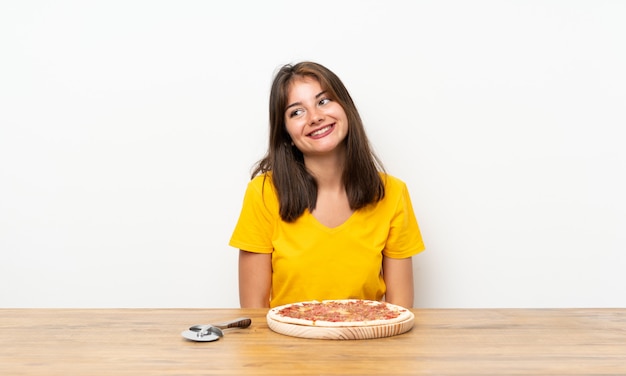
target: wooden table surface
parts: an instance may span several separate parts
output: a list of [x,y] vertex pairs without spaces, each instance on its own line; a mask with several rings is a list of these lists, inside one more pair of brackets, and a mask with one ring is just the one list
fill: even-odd
[[[365,340],[323,340],[295,338],[273,332],[268,328],[265,317],[266,310],[256,309],[0,309],[0,375],[316,375],[350,374],[357,375],[422,375],[626,375],[626,309],[413,309],[416,317],[414,328],[407,333],[393,337]],[[241,316],[251,317],[253,323],[248,329],[229,329],[223,338],[214,342],[194,342],[183,339],[181,332],[194,324],[226,321]]]

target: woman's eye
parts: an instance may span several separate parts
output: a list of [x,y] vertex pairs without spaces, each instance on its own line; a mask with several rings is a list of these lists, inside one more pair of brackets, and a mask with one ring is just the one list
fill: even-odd
[[320,100],[319,104],[322,105],[329,103],[331,100],[328,98],[322,98],[324,99]]
[[290,113],[290,117],[293,117],[301,115],[303,111],[301,109],[297,109],[295,110]]

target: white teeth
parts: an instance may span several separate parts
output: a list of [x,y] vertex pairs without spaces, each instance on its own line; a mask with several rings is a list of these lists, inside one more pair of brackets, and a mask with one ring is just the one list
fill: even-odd
[[331,126],[327,126],[325,127],[320,129],[310,134],[311,136],[315,136],[321,134],[325,132],[331,128]]

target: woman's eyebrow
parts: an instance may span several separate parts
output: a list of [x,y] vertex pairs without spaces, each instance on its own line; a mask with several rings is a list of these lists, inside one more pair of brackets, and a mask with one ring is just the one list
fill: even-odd
[[292,107],[293,107],[303,104],[300,102],[295,102],[291,104],[287,106],[286,105],[285,111]]
[[323,95],[328,91],[324,90],[322,91],[315,96],[316,100],[317,99]]
[[[290,104],[285,107],[285,111],[292,107],[297,106],[302,104],[302,102],[295,102],[291,104]],[[314,97],[317,99],[318,99],[322,96],[327,92],[327,90],[323,90]]]

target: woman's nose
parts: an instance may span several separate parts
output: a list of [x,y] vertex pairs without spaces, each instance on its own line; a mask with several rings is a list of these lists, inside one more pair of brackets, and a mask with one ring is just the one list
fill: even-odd
[[310,122],[311,124],[315,124],[320,122],[324,120],[324,116],[321,110],[316,109],[311,112],[311,118]]

